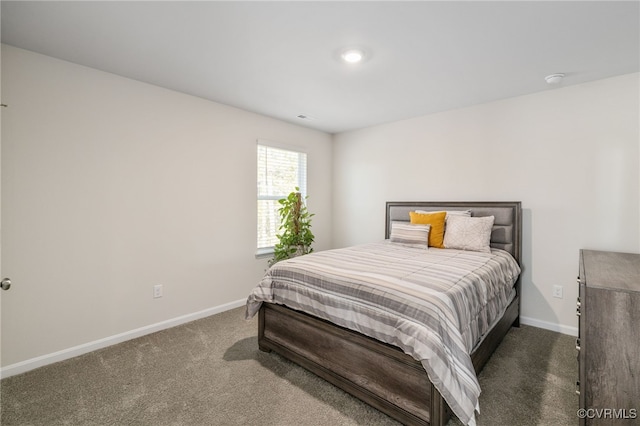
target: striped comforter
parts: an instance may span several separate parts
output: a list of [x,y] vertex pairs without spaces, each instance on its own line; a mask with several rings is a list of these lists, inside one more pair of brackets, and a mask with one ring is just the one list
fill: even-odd
[[505,251],[494,249],[489,253],[417,247],[386,241],[341,249],[318,252],[280,262],[271,267],[259,284],[248,296],[246,318],[252,318],[264,302],[279,304],[314,315],[381,341],[394,345],[421,362],[433,383],[453,411],[464,424],[474,425],[480,388],[469,354],[503,312],[513,297],[513,286],[521,270],[512,256]]

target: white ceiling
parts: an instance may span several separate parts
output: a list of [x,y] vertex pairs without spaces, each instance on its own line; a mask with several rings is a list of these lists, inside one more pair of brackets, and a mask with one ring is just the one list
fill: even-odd
[[[331,133],[335,133],[545,90],[554,90],[543,81],[547,74],[565,72],[564,86],[640,71],[640,5],[639,1],[495,2],[470,1],[356,2],[242,2],[177,2],[157,1],[107,2],[85,1],[59,2],[1,1],[1,36],[4,43]],[[356,67],[338,61],[341,49],[352,46],[366,48],[367,60]],[[313,117],[305,120],[296,117],[301,114]]]

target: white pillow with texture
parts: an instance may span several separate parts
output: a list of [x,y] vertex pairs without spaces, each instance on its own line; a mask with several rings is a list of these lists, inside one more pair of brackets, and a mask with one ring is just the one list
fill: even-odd
[[494,216],[478,217],[470,217],[459,215],[452,215],[448,217],[444,238],[444,244],[445,248],[485,252],[490,252],[490,241],[493,224],[495,219]]
[[424,248],[428,248],[428,241],[431,225],[415,224],[411,224],[408,222],[400,222],[394,221],[391,225],[390,241],[392,242],[406,244],[423,246]]

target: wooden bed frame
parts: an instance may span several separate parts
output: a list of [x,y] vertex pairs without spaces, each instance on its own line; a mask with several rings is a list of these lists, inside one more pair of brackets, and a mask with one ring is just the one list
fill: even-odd
[[[259,349],[268,352],[273,351],[309,370],[324,379],[406,425],[445,425],[452,413],[443,398],[430,381],[421,363],[395,347],[307,314],[277,304],[263,303],[259,313]],[[473,216],[496,216],[491,239],[492,247],[506,249],[521,265],[521,202],[386,202],[385,238],[389,237],[391,221],[410,221],[408,212],[416,209],[430,211],[453,210],[471,210]],[[520,279],[515,283],[516,295],[502,317],[470,355],[477,374],[481,370],[512,325],[519,326],[520,297]]]

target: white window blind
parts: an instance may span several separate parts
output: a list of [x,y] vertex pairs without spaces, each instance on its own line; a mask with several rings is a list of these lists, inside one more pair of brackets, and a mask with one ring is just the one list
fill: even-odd
[[277,243],[277,235],[280,222],[278,211],[280,207],[278,200],[284,198],[297,187],[304,198],[306,194],[307,168],[306,170],[307,157],[306,153],[265,145],[261,140],[257,147],[257,245],[258,253],[267,252]]

